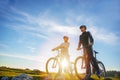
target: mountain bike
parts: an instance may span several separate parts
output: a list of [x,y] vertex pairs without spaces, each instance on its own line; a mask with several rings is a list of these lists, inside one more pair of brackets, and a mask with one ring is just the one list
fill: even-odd
[[59,73],[61,70],[60,63],[61,53],[60,55],[60,50],[58,50],[58,52],[57,56],[49,58],[46,63],[46,71],[48,74],[51,73]]
[[[65,59],[61,57],[63,57],[63,55],[61,55],[61,51],[60,50],[57,50],[58,52],[57,56],[49,58],[46,63],[46,72],[47,74],[51,74],[52,73],[52,74],[55,74],[55,76],[54,76],[54,80],[65,80],[65,76],[63,74],[61,74],[63,70],[64,72],[70,73],[70,71],[72,71],[72,70],[70,70],[70,65],[73,64],[72,62],[66,62]],[[64,65],[62,63],[64,63]],[[66,65],[66,66],[65,66]],[[57,73],[57,74],[56,74]]]
[[[74,65],[75,69],[75,72],[79,79],[83,79],[84,78],[86,73],[85,62],[84,61],[85,57],[84,56],[80,56],[76,58],[75,61]],[[106,75],[106,70],[104,65],[101,61],[97,60],[97,58],[96,54],[98,54],[98,52],[94,50],[94,57],[97,61],[97,63],[99,67],[100,71],[100,77],[105,77]],[[90,63],[91,67],[90,65],[90,71],[89,75],[91,76],[92,72],[93,74],[97,73],[95,72],[93,67],[92,66],[92,62]]]
[[[57,50],[55,51],[57,51],[57,55],[54,57],[49,58],[46,63],[46,71],[48,74],[51,73],[55,73],[68,72],[66,71],[70,72],[70,68],[69,70],[70,67],[73,63],[68,60],[65,58],[64,59],[64,55],[61,54],[61,50],[59,49]],[[68,63],[68,61],[69,61],[69,62]]]

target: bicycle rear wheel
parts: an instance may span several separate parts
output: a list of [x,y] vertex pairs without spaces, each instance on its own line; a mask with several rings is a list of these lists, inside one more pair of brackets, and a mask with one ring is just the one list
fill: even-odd
[[106,77],[106,71],[105,67],[103,63],[99,61],[97,61],[99,68],[101,73],[100,74],[101,77]]
[[81,56],[77,58],[76,58],[74,66],[75,68],[75,72],[78,78],[81,79],[85,78],[86,72],[86,68],[82,68],[83,61],[83,57]]
[[51,73],[58,73],[60,70],[60,64],[59,64],[57,59],[55,57],[51,57],[53,58],[48,59],[46,63],[46,71],[48,74]]

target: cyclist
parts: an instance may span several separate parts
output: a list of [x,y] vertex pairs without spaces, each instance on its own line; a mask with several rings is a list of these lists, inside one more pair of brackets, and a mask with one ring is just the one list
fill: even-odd
[[[70,45],[69,41],[68,43],[69,37],[68,36],[64,36],[63,38],[64,40],[65,41],[58,46],[52,49],[52,51],[54,51],[60,49],[61,51],[61,62],[63,59],[67,59],[66,60],[69,66],[70,61],[69,56],[69,50],[68,49]],[[61,69],[62,67],[62,62],[61,64]]]
[[81,25],[80,28],[80,29],[82,33],[79,37],[79,41],[77,50],[80,50],[82,45],[83,49],[83,51],[85,59],[85,65],[86,71],[86,75],[84,79],[85,80],[89,79],[91,74],[90,69],[90,62],[92,62],[92,66],[94,67],[97,72],[97,75],[101,74],[100,73],[98,65],[95,58],[93,56],[93,51],[92,46],[94,42],[94,40],[90,32],[85,30],[87,29],[85,25]]

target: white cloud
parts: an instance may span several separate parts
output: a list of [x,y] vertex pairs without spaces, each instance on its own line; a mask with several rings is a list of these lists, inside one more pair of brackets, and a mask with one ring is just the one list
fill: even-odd
[[46,58],[45,56],[30,56],[20,55],[14,54],[14,55],[10,53],[0,53],[0,56],[4,56],[17,58],[22,59],[35,61],[44,63],[43,62],[47,59]]
[[30,46],[26,47],[33,53],[35,53],[36,49],[35,47]]
[[0,44],[0,48],[8,48],[9,46],[5,44],[1,43]]
[[[37,55],[35,56],[29,56],[31,55],[28,56],[15,54],[13,53],[14,54],[8,53],[0,53],[0,56],[4,56],[8,58],[7,59],[8,61],[10,59],[11,61],[11,58],[17,58],[17,60],[15,61],[10,62],[6,63],[8,62],[4,63],[6,62],[1,62],[0,65],[4,66],[4,65],[8,67],[22,68],[26,68],[35,69],[39,69],[43,71],[45,71],[45,64],[47,59],[46,56],[40,56],[42,55],[38,56]],[[26,60],[25,63],[16,63],[18,62],[20,61],[18,60]],[[7,58],[4,59],[2,59],[2,61],[7,61],[5,59],[6,59]],[[17,64],[12,64],[15,63]],[[30,63],[31,61],[31,65]]]
[[[43,38],[48,39],[49,34],[50,36],[49,32],[51,33],[66,34],[73,34],[71,35],[77,34],[77,29],[75,27],[71,26],[67,26],[61,25],[53,20],[48,20],[50,19],[46,18],[48,16],[44,16],[48,14],[47,13],[43,13],[43,15],[39,16],[32,16],[29,14],[25,12],[18,10],[14,8],[12,8],[13,11],[18,14],[22,16],[24,16],[24,21],[22,22],[26,21],[27,24],[25,25],[18,24],[10,25],[11,28],[19,32],[23,32],[31,34],[31,35]],[[23,19],[21,20],[20,17],[18,17],[14,18],[20,20],[22,21]]]
[[96,26],[90,26],[89,30],[91,31],[96,40],[97,42],[97,40],[108,44],[115,45],[113,44],[117,44],[119,43],[115,43],[118,42],[120,38],[118,37],[120,36],[118,36],[114,33],[106,30],[102,28],[100,28]]
[[[25,12],[18,10],[12,7],[11,8],[17,14],[19,14],[20,15],[23,16],[26,22],[27,23],[28,22],[28,25],[20,25],[19,23],[18,25],[15,26],[12,26],[12,28],[18,30],[18,31],[24,31],[25,33],[28,33],[31,34],[32,36],[37,36],[37,37],[40,37],[45,39],[49,39],[51,33],[52,35],[57,35],[55,33],[62,34],[63,35],[63,34],[67,34],[68,35],[74,36],[79,34],[79,28],[75,26],[67,25],[66,27],[65,25],[62,25],[57,22],[55,20],[49,19],[49,15],[48,14],[49,14],[49,11],[47,11],[40,15],[37,16],[33,16]],[[77,15],[73,13],[70,13],[68,14],[68,17],[66,17],[66,21],[67,23],[71,23],[71,21],[75,22],[75,21],[78,22],[76,24],[78,24],[80,22],[80,23],[86,23],[88,25],[88,30],[90,30],[94,37],[95,37],[96,41],[98,40],[102,42],[104,42],[109,44],[111,44],[111,43],[114,44],[117,41],[119,40],[119,37],[114,33],[110,31],[108,31],[100,27],[98,27],[99,25],[98,26],[94,26],[94,22],[93,21],[94,21],[94,18],[91,18],[91,17],[87,17],[85,15]],[[74,14],[74,17],[72,17],[73,15]],[[72,16],[70,14],[72,14]],[[19,20],[20,18],[18,18]],[[17,19],[17,18],[16,18]],[[30,26],[29,26],[30,25]]]

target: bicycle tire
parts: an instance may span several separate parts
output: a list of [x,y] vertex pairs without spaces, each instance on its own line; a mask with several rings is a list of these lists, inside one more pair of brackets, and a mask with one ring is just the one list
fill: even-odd
[[[85,68],[83,73],[80,73],[80,70],[82,70],[82,68],[81,68],[81,61],[82,61],[83,57],[81,56],[78,57],[75,59],[74,68],[75,69],[75,73],[76,75],[79,79],[84,79],[85,78],[85,72],[86,72],[86,69]],[[80,63],[78,64],[78,63]],[[79,64],[80,64],[80,65]],[[78,68],[79,67],[79,68]],[[79,71],[78,70],[79,70]],[[81,71],[82,72],[82,71]]]
[[[51,66],[49,67],[50,60],[51,61],[53,61],[51,60],[56,61],[58,69],[57,69],[56,73],[58,73],[60,70],[60,64],[59,64],[57,59],[54,57],[52,57],[48,59],[46,63],[46,73],[49,74],[50,72],[50,67],[52,68],[52,66]],[[53,73],[55,73],[54,71]]]
[[97,61],[97,63],[99,67],[101,72],[100,76],[102,77],[106,77],[106,70],[104,65],[101,61]]

